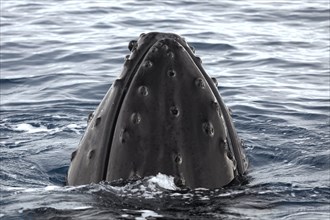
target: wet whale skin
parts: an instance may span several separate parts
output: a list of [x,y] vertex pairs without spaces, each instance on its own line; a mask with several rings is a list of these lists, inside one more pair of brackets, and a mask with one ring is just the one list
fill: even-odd
[[77,149],[72,155],[72,159],[67,178],[69,185],[79,185],[99,182],[140,178],[161,173],[174,176],[176,185],[192,188],[202,187],[207,188],[219,188],[227,185],[236,178],[244,175],[247,168],[247,160],[227,107],[225,105],[218,91],[217,85],[206,73],[202,67],[200,58],[194,55],[194,50],[187,44],[183,38],[175,34],[154,32],[146,34],[142,34],[137,41],[130,41],[129,46],[131,53],[126,60],[121,75],[113,84],[91,117],[84,135],[81,140]]

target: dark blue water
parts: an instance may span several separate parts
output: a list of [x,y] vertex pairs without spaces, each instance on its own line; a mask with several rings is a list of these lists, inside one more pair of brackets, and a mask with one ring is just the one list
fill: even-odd
[[[244,1],[231,0],[206,2],[200,1],[105,1],[51,0],[47,1],[18,0],[1,2],[1,112],[0,133],[1,219],[49,219],[54,218],[71,219],[144,219],[150,217],[167,219],[330,219],[330,87],[329,64],[330,39],[329,2],[325,0],[267,1],[258,0]],[[171,177],[157,176],[123,186],[110,186],[104,183],[77,187],[64,187],[65,177],[69,166],[71,153],[76,147],[86,127],[87,115],[95,109],[116,77],[120,74],[129,41],[138,37],[140,33],[150,31],[173,32],[184,36],[189,43],[196,48],[196,53],[202,58],[204,67],[208,73],[219,80],[219,90],[226,103],[232,110],[238,133],[245,141],[247,155],[250,161],[248,184],[227,189],[183,191],[173,189]]]

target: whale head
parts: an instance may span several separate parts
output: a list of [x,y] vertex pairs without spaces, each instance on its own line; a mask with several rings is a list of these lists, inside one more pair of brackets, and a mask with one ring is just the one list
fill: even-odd
[[79,144],[78,148],[73,155],[68,175],[68,185],[76,185],[123,179],[134,179],[161,173],[173,176],[177,185],[192,188],[202,187],[207,188],[219,188],[227,185],[238,176],[242,176],[245,172],[247,167],[247,161],[230,115],[218,91],[216,84],[206,73],[201,65],[201,59],[194,55],[194,50],[187,44],[183,38],[176,34],[151,32],[147,34],[141,34],[138,40],[134,40],[129,43],[131,54],[127,57],[121,74],[112,86],[90,119],[87,129]]

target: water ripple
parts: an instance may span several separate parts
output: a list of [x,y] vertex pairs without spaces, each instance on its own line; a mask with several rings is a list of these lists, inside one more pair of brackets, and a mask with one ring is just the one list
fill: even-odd
[[[1,36],[0,47],[1,79],[0,165],[2,207],[0,218],[49,218],[53,217],[94,218],[141,218],[149,213],[160,215],[167,219],[185,218],[272,219],[326,219],[328,212],[330,158],[328,147],[330,143],[329,39],[329,5],[321,1],[280,0],[273,4],[266,0],[206,2],[194,0],[180,1],[136,1],[126,0],[117,2],[64,0],[58,1],[1,1]],[[217,78],[222,97],[231,109],[237,131],[244,141],[250,162],[247,184],[236,188],[182,192],[169,192],[149,185],[147,180],[125,186],[110,187],[101,184],[72,188],[63,186],[70,161],[70,154],[76,147],[86,126],[87,115],[94,110],[121,70],[129,41],[138,37],[140,33],[151,31],[174,32],[184,36],[189,43],[196,48],[196,54],[201,57],[207,73]]]

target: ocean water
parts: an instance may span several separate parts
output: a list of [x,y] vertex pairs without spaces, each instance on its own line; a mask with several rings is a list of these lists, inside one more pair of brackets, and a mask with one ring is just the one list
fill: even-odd
[[[0,187],[0,219],[221,219],[330,219],[330,80],[329,71],[330,35],[329,0],[312,0],[272,1],[260,0],[238,1],[231,0],[199,1],[191,0],[176,1],[164,0],[154,1],[48,0],[23,0],[9,1],[1,0],[1,56]],[[225,102],[232,110],[235,123],[239,136],[245,140],[246,152],[250,162],[246,185],[214,190],[198,189],[191,191],[177,189],[173,184],[173,178],[161,174],[122,186],[111,186],[105,183],[73,187],[65,187],[65,180],[70,162],[71,153],[76,147],[86,127],[87,115],[94,110],[121,71],[129,41],[138,37],[141,33],[150,31],[173,32],[184,36],[202,59],[206,73],[218,79],[220,92]]]

